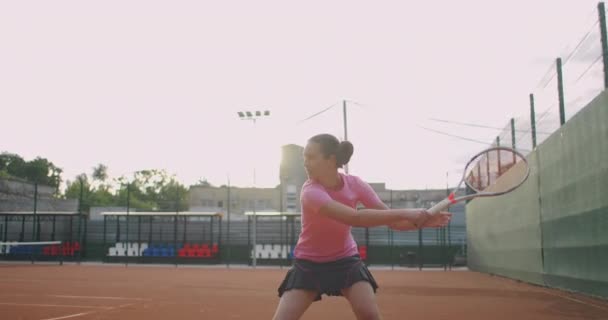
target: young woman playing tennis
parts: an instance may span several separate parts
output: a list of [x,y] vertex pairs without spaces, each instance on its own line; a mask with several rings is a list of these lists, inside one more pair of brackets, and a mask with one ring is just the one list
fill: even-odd
[[[381,319],[375,298],[375,293],[378,286],[372,275],[359,257],[357,246],[351,233],[351,226],[364,227],[387,226],[397,230],[412,230],[423,228],[446,226],[452,215],[446,211],[433,216],[423,209],[389,209],[380,199],[370,186],[358,177],[341,173],[337,170],[349,162],[353,152],[353,145],[347,141],[340,142],[336,137],[328,134],[321,134],[310,138],[304,150],[304,165],[309,178],[302,187],[301,195],[302,215],[302,231],[294,251],[295,261],[293,266],[287,273],[278,290],[280,300],[274,316],[274,320],[298,320],[313,302],[321,299],[322,294],[333,296],[343,296],[348,300],[357,319]],[[358,202],[367,208],[356,210]]]

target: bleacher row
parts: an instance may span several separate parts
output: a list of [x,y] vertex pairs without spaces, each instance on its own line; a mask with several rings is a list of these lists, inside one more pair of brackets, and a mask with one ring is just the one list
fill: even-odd
[[[250,257],[253,258],[256,254],[258,259],[286,259],[284,258],[292,259],[293,255],[293,250],[294,248],[287,245],[273,244],[257,244],[255,250],[255,254],[253,249],[251,250]],[[359,246],[358,248],[359,254],[362,260],[367,260],[367,246]]]
[[176,256],[184,258],[214,258],[219,256],[219,248],[218,244],[212,244],[186,243],[176,246],[172,244],[157,244],[139,243],[135,242],[131,243],[121,242],[117,242],[114,246],[109,248],[108,252],[108,256],[119,257],[129,256],[133,257],[137,256],[152,257],[171,257]]
[[70,257],[76,256],[81,249],[80,242],[66,242],[61,244],[43,245],[19,245],[16,241],[14,244],[10,243],[6,243],[0,246],[0,255],[31,255],[53,257],[59,256]]
[[272,244],[257,244],[255,247],[255,254],[253,249],[251,250],[250,257],[253,258],[256,254],[258,259],[283,259],[287,258],[291,259],[293,256],[293,248],[288,245]]

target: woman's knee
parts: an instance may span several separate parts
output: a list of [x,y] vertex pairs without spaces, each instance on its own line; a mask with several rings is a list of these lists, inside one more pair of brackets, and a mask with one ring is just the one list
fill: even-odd
[[352,285],[350,288],[343,290],[343,293],[349,301],[354,312],[358,320],[372,320],[381,319],[379,309],[376,302],[374,290],[368,282],[361,281]]
[[361,307],[356,307],[354,308],[354,312],[358,320],[380,320],[381,318],[378,308],[375,306],[363,306]]
[[306,290],[292,289],[293,290],[285,291],[279,302],[277,309],[273,318],[273,320],[298,320],[301,316],[312,303],[316,297],[317,293],[313,291]]

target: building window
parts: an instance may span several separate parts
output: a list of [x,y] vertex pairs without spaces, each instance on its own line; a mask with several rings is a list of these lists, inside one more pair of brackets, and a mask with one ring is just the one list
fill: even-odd
[[257,205],[256,208],[259,209],[266,209],[270,207],[270,202],[272,201],[265,199],[257,199],[256,201]]

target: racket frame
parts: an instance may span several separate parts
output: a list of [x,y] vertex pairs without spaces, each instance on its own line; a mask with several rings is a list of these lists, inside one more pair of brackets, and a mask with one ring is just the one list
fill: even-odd
[[[453,204],[479,197],[488,197],[499,196],[513,191],[518,188],[527,181],[530,173],[530,168],[527,160],[522,153],[512,148],[500,146],[488,148],[474,155],[467,163],[461,179],[456,188],[453,189],[447,197],[427,210],[430,214],[436,214],[446,209]],[[495,192],[480,191],[476,188],[470,185],[466,180],[467,170],[472,163],[476,161],[479,157],[494,151],[506,151],[514,153],[525,163],[526,169],[525,175],[517,184],[506,190]],[[464,183],[477,193],[456,197],[456,193]]]

